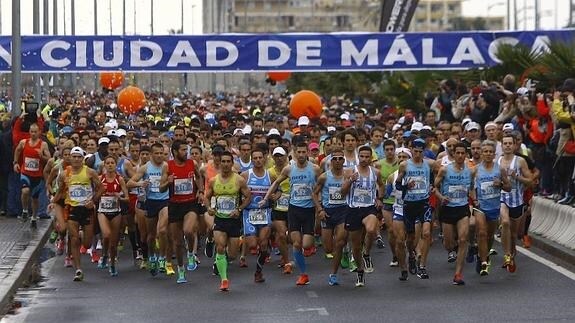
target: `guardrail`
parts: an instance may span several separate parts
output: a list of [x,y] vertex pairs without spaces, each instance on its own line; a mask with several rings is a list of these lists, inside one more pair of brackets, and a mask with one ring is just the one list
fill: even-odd
[[534,196],[532,206],[532,217],[530,231],[543,237],[553,241],[572,250],[575,250],[575,208],[568,206],[559,204],[551,200]]

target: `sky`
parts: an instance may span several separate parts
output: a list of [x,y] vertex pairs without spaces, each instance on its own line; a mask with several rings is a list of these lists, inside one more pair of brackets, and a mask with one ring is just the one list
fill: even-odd
[[[154,0],[154,34],[168,34],[169,29],[181,29],[181,4],[184,3],[184,34],[202,34],[202,0]],[[536,0],[463,0],[463,16],[505,16],[507,11],[506,6],[507,1],[517,3],[518,19],[518,29],[532,30],[534,26],[534,4]],[[150,35],[151,0],[126,0],[126,34]],[[105,35],[122,35],[122,0],[98,0],[98,34]],[[541,7],[541,29],[553,29],[563,27],[568,21],[569,0],[539,0]],[[76,0],[76,35],[94,35],[93,0]],[[59,4],[59,15],[58,28],[60,34],[71,34],[70,17],[71,0],[57,0]],[[11,9],[12,0],[0,0],[0,35],[11,35]],[[33,0],[21,0],[22,35],[32,34],[32,8]],[[49,14],[52,21],[52,8],[50,4]],[[44,0],[40,0],[41,12]],[[64,19],[64,10],[68,19]],[[110,19],[112,23],[110,29]]]

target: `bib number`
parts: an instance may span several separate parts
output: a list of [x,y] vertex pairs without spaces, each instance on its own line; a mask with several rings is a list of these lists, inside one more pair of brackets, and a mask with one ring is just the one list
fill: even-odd
[[358,207],[365,207],[370,206],[374,204],[374,199],[371,190],[367,189],[359,188],[354,189],[354,190],[352,198],[353,206]]
[[492,181],[488,181],[486,182],[482,182],[480,186],[481,197],[484,199],[489,199],[498,198],[500,194],[499,190],[494,187],[494,182]]
[[155,193],[159,193],[160,191],[160,185],[161,177],[159,176],[150,176],[149,179],[150,182],[149,191]]
[[190,178],[184,178],[182,179],[175,179],[174,182],[174,194],[177,195],[189,195],[193,193],[193,180]]
[[113,196],[102,196],[100,200],[99,209],[100,212],[108,213],[115,212],[119,211],[119,202],[117,197]]
[[278,211],[286,212],[288,211],[289,203],[289,198],[290,198],[289,194],[284,193],[283,192],[278,200],[277,200],[275,209]]
[[413,177],[408,180],[408,183],[412,181],[414,182],[414,185],[412,189],[411,188],[411,193],[416,194],[426,194],[428,191],[428,187],[426,178],[422,176],[415,176],[417,177]]
[[341,188],[339,187],[329,187],[329,197],[328,201],[330,205],[341,205],[346,203],[345,199],[341,192]]
[[250,223],[254,225],[264,225],[268,224],[267,212],[263,209],[251,209],[249,210],[248,211],[248,218]]
[[232,196],[218,196],[216,200],[216,207],[217,211],[221,214],[228,215],[232,213],[236,208],[237,207],[236,202],[236,197]]
[[459,185],[455,185],[457,186],[449,186],[448,190],[448,194],[447,194],[450,199],[452,203],[466,203],[467,199],[468,193],[465,186]]
[[293,184],[292,191],[293,189],[293,200],[298,201],[306,201],[311,199],[311,188],[309,185],[305,184]]
[[32,158],[26,157],[24,159],[24,170],[32,172],[36,172],[40,170],[40,160],[36,158]]
[[69,196],[70,200],[81,205],[84,205],[92,196],[92,191],[91,187],[87,187],[83,185],[70,185],[69,188]]

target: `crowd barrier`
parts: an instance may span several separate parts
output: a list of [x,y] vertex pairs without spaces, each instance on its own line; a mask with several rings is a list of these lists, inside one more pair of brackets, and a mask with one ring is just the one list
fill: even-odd
[[531,232],[553,241],[572,250],[575,250],[575,208],[565,205],[558,204],[555,201],[539,197],[534,197],[532,204],[532,217],[530,229]]

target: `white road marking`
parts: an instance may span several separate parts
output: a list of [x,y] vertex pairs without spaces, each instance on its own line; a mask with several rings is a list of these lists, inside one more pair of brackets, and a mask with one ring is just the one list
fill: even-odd
[[297,312],[308,312],[317,311],[320,316],[328,316],[329,314],[325,307],[321,307],[317,308],[299,308],[298,307]]
[[312,291],[306,291],[307,296],[310,298],[318,298],[318,296],[316,292]]

